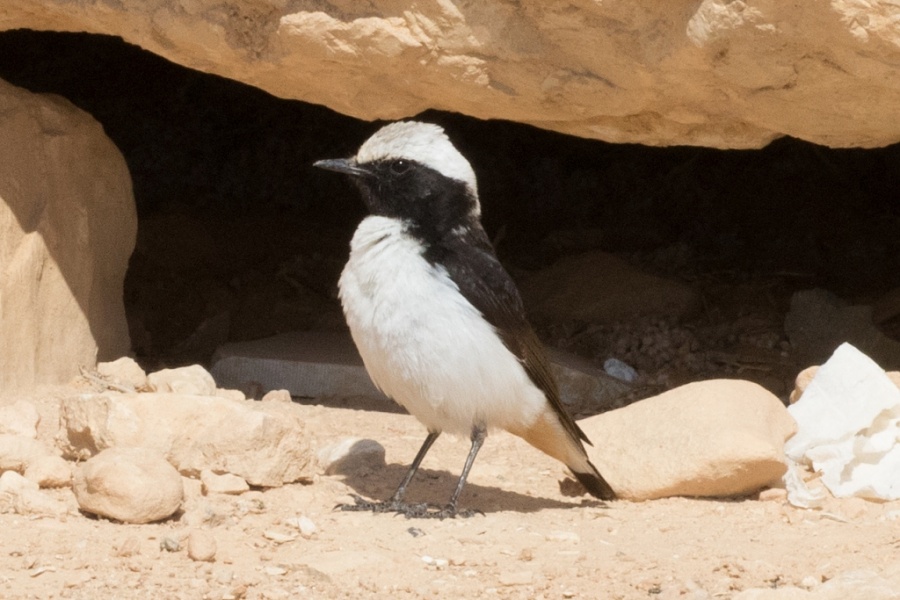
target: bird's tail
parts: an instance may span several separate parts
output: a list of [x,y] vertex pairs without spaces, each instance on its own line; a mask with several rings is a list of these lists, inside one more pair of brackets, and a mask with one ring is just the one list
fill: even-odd
[[578,481],[594,496],[603,500],[612,500],[617,497],[615,492],[588,457],[582,442],[563,426],[560,419],[549,409],[529,426],[523,429],[510,429],[510,432],[522,438],[536,448],[564,463],[572,472]]
[[614,500],[617,496],[613,489],[589,459],[586,463],[590,470],[580,472],[570,467],[574,476],[588,491],[592,495],[602,500]]

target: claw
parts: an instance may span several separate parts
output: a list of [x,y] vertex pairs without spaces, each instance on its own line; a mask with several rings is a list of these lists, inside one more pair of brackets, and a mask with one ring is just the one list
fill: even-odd
[[415,518],[432,519],[441,519],[461,517],[468,518],[478,514],[484,515],[481,511],[469,509],[459,510],[452,504],[442,507],[438,507],[424,503],[410,504],[392,500],[377,502],[369,501],[353,493],[354,504],[337,504],[333,510],[350,511],[370,511],[374,513],[393,513],[404,516],[409,519]]

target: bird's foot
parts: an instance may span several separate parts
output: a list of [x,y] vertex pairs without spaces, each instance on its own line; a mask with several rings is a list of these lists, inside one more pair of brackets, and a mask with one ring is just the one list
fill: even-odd
[[370,511],[374,513],[388,513],[401,514],[408,518],[423,518],[440,519],[461,517],[468,518],[483,513],[477,510],[467,509],[460,510],[455,505],[448,505],[441,507],[425,503],[414,504],[401,502],[393,499],[379,502],[369,501],[359,496],[354,494],[354,504],[340,504],[335,507],[336,510],[347,511]]

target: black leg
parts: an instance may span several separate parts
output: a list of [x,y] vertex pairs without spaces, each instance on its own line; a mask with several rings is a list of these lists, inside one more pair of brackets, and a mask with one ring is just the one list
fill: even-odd
[[478,512],[473,510],[458,511],[458,500],[464,488],[469,473],[476,457],[487,435],[486,427],[476,426],[472,428],[471,439],[471,447],[461,474],[450,500],[449,504],[442,508],[427,504],[408,504],[401,502],[407,487],[412,480],[426,454],[441,432],[430,432],[415,458],[409,470],[391,499],[381,502],[370,502],[354,494],[355,504],[349,505],[337,505],[339,509],[345,511],[358,511],[391,512],[402,514],[409,518],[437,518],[441,519],[459,516],[467,517],[472,516]]
[[450,500],[449,508],[455,513],[457,509],[457,503],[464,487],[470,470],[479,451],[487,435],[486,427],[480,426],[474,426],[471,435],[471,447],[455,490]]
[[439,436],[441,432],[430,432],[417,454],[408,472],[392,497],[390,502],[399,503],[404,495],[407,487],[409,485],[428,451]]
[[404,478],[393,495],[388,501],[378,502],[368,501],[357,495],[353,495],[356,504],[343,504],[336,507],[343,511],[363,511],[403,513],[409,516],[416,516],[412,513],[427,512],[427,505],[409,505],[402,503],[402,499],[408,487],[419,468],[428,451],[442,432],[438,431],[429,433]]

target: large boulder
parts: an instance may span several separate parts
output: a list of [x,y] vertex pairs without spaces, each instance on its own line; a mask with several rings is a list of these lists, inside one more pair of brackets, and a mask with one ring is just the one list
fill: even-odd
[[757,384],[740,380],[712,380],[692,383],[625,407],[582,420],[578,423],[595,445],[588,447],[589,456],[622,499],[644,500],[673,496],[721,497],[745,495],[778,482],[787,470],[783,442],[796,432],[796,424],[779,399]]
[[136,236],[136,216],[130,176],[123,157],[96,120],[60,97],[33,94],[0,81],[0,341],[0,389],[24,388],[40,383],[62,383],[77,374],[79,365],[94,365],[98,359],[114,358],[128,351],[130,344],[122,296],[124,276]]
[[65,30],[116,35],[179,64],[245,82],[280,96],[314,102],[363,119],[394,119],[414,115],[427,108],[445,109],[480,117],[512,120],[590,138],[661,145],[701,145],[725,148],[761,147],[778,136],[788,135],[830,146],[881,146],[900,140],[900,121],[896,117],[898,81],[895,57],[900,45],[899,7],[889,0],[812,2],[754,2],[723,0],[545,2],[541,0],[401,3],[393,1],[306,3],[260,0],[225,3],[215,0],[118,0],[7,0],[0,5],[0,29]]
[[149,523],[171,517],[181,506],[185,495],[181,477],[159,452],[145,448],[110,448],[89,459],[77,470],[73,484],[73,491],[81,510],[127,523]]

